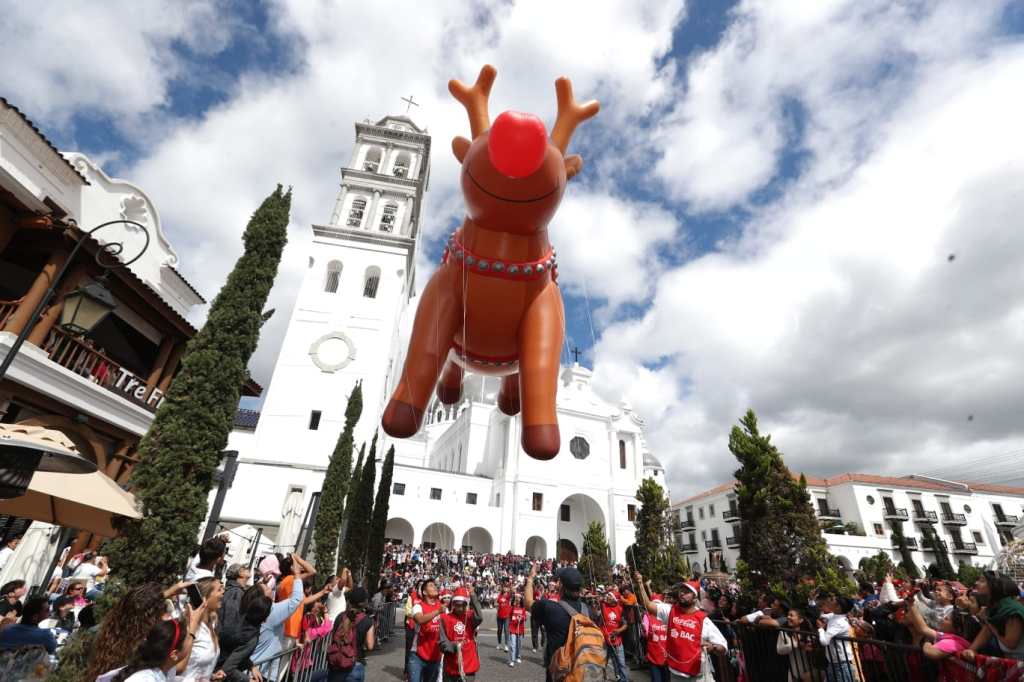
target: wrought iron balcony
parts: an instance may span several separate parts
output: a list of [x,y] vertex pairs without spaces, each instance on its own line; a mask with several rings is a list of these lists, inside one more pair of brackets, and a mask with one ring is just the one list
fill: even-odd
[[963,554],[974,555],[978,554],[978,551],[976,543],[970,542],[953,542],[952,552],[955,554]]
[[680,525],[681,529],[685,532],[692,531],[696,528],[693,516],[691,515],[680,521]]
[[705,541],[705,545],[707,549],[719,549],[722,547],[721,540],[711,539]]
[[738,537],[734,536],[730,536],[726,538],[726,546],[730,548],[734,548],[739,547],[740,543]]
[[904,508],[898,508],[893,507],[889,508],[886,508],[883,515],[886,520],[895,520],[904,521],[909,518],[908,511]]
[[944,525],[957,526],[965,526],[967,522],[965,515],[957,513],[944,513],[942,517],[942,521]]
[[[923,541],[922,546],[923,551],[931,552],[935,552],[933,545]],[[939,550],[944,552],[948,551],[948,547],[946,542],[940,540],[935,543],[939,546]]]
[[1014,515],[1006,515],[996,516],[995,525],[998,526],[1015,527],[1019,522],[1019,518]]
[[698,552],[697,544],[693,543],[687,543],[682,545],[680,549],[683,553],[690,554],[694,554]]
[[938,522],[937,512],[921,510],[920,511],[915,509],[913,512],[913,520],[915,523],[930,524],[934,524]]
[[[914,550],[918,549],[918,542],[916,538],[910,537],[904,537],[905,542],[908,549]],[[893,535],[892,540],[892,546],[895,548],[899,548],[899,542],[897,537]]]
[[740,518],[737,505],[730,505],[728,509],[723,512],[723,520],[727,523],[731,523],[739,520]]
[[841,515],[840,510],[829,508],[821,508],[819,507],[817,511],[820,519],[827,520],[841,520]]

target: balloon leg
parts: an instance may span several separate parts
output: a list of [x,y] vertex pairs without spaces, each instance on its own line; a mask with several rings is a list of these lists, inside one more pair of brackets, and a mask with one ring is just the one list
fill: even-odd
[[446,364],[437,387],[436,393],[439,401],[446,405],[452,405],[457,403],[461,400],[462,394],[462,387],[464,372],[463,368],[449,359]]
[[520,380],[518,374],[504,376],[502,382],[497,401],[499,409],[505,414],[509,416],[515,416],[521,411],[520,394]]
[[556,410],[556,395],[560,365],[559,360],[563,341],[564,315],[562,300],[557,285],[549,283],[542,293],[531,303],[524,316],[519,330],[521,399],[523,412],[522,445],[525,452],[536,459],[547,460],[556,456],[560,448],[560,438]]

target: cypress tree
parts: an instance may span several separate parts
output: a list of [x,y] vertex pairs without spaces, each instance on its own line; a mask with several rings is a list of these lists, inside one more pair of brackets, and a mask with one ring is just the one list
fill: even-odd
[[[771,442],[770,435],[760,435],[756,415],[749,409],[730,434],[729,449],[741,464],[736,473],[736,492],[741,523],[739,532],[740,556],[737,569],[745,591],[751,592],[761,589],[794,591],[802,578],[814,578],[819,587],[848,589],[853,586],[838,572],[823,540],[803,475],[797,482],[783,461],[782,455]],[[838,581],[839,586],[826,584]]]
[[388,515],[394,464],[394,446],[390,446],[382,466],[381,477],[374,502],[370,535],[367,553],[367,587],[373,589],[376,585],[370,581],[376,581],[380,574],[383,557],[387,519]]
[[901,560],[900,564],[909,578],[914,579],[920,578],[921,574],[913,559],[912,553],[908,546],[904,535],[902,522],[897,520],[889,521],[893,531],[893,536],[896,540],[901,556]]
[[106,546],[115,578],[131,586],[151,581],[165,586],[174,583],[186,568],[207,510],[207,498],[232,427],[243,383],[248,377],[247,364],[257,344],[261,327],[268,317],[262,311],[278,270],[282,250],[287,240],[291,193],[278,186],[253,214],[243,235],[245,249],[211,306],[206,323],[186,347],[180,369],[139,448],[140,461],[133,472],[131,483],[136,499],[142,504],[143,518],[125,523],[121,536]]
[[353,490],[354,494],[353,502],[347,511],[348,527],[342,546],[342,557],[357,581],[362,582],[366,565],[367,548],[373,511],[374,485],[376,471],[375,462],[377,439],[375,432],[371,445],[369,456],[363,461],[359,479]]
[[346,408],[344,425],[333,452],[325,475],[315,527],[315,556],[317,572],[322,576],[334,575],[336,568],[335,564],[344,511],[344,505],[352,474],[353,432],[362,412],[362,400],[361,383],[357,383],[350,394]]
[[583,545],[578,564],[579,569],[585,580],[589,578],[594,584],[608,584],[611,580],[609,550],[603,524],[599,521],[591,521],[583,537]]
[[947,553],[934,529],[928,524],[922,525],[923,543],[927,549],[929,547],[936,557],[936,561],[931,567],[932,574],[936,577],[945,580],[956,580],[957,574],[953,569],[952,564]]
[[665,497],[663,489],[651,477],[642,481],[635,495],[640,505],[634,524],[636,529],[635,543],[632,547],[633,568],[645,576],[660,580],[662,577],[656,568],[668,535],[666,521],[669,503]]

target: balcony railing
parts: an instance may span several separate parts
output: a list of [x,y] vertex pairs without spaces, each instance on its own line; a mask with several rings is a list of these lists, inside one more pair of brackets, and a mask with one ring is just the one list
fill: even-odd
[[691,531],[695,529],[694,517],[690,516],[680,521],[682,531]]
[[954,513],[944,513],[942,517],[942,521],[944,525],[962,526],[966,525],[967,522],[964,514]]
[[938,518],[936,512],[915,509],[913,512],[913,520],[917,523],[934,524],[938,522]]
[[829,520],[841,520],[841,515],[840,510],[836,509],[828,508],[824,508],[818,507],[818,514],[819,518]]
[[681,546],[681,551],[688,554],[697,553],[698,549],[696,543],[686,543]]
[[1019,517],[1012,515],[1005,515],[996,517],[995,524],[997,526],[1002,526],[1015,527],[1019,522]]
[[17,309],[21,302],[19,299],[15,301],[0,301],[0,330],[4,327],[8,319]]
[[705,541],[705,545],[707,549],[717,549],[721,548],[721,540],[714,539],[710,539]]
[[730,505],[728,509],[723,512],[723,519],[726,523],[730,523],[739,520],[740,517],[738,511],[738,507],[734,505]]
[[739,541],[738,537],[734,536],[730,536],[726,538],[726,546],[730,548],[734,548],[739,546]]
[[[918,549],[918,543],[916,538],[909,537],[905,537],[904,540],[908,549],[914,550]],[[895,548],[899,548],[899,542],[897,537],[893,535],[892,540],[892,546]]]
[[[938,545],[940,551],[946,552],[948,549],[947,542],[939,540],[935,543]],[[935,550],[932,545],[926,542],[922,542],[922,547],[923,551],[934,552]]]
[[94,347],[90,342],[74,336],[59,328],[53,328],[42,346],[52,361],[84,377],[115,394],[150,411],[155,412],[160,397],[154,398],[146,388],[146,383],[129,371]]
[[886,508],[883,515],[886,520],[905,520],[909,519],[907,510],[904,508],[898,508],[892,507],[890,508]]
[[976,543],[970,542],[953,542],[952,552],[955,554],[965,554],[974,555],[978,554],[978,551]]

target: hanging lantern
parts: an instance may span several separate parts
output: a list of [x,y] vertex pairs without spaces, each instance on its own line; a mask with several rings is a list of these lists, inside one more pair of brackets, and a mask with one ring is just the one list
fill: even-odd
[[79,335],[87,333],[93,329],[111,312],[117,307],[117,303],[109,291],[97,282],[93,281],[84,286],[80,286],[65,296],[63,308],[61,314],[61,327],[72,334]]

